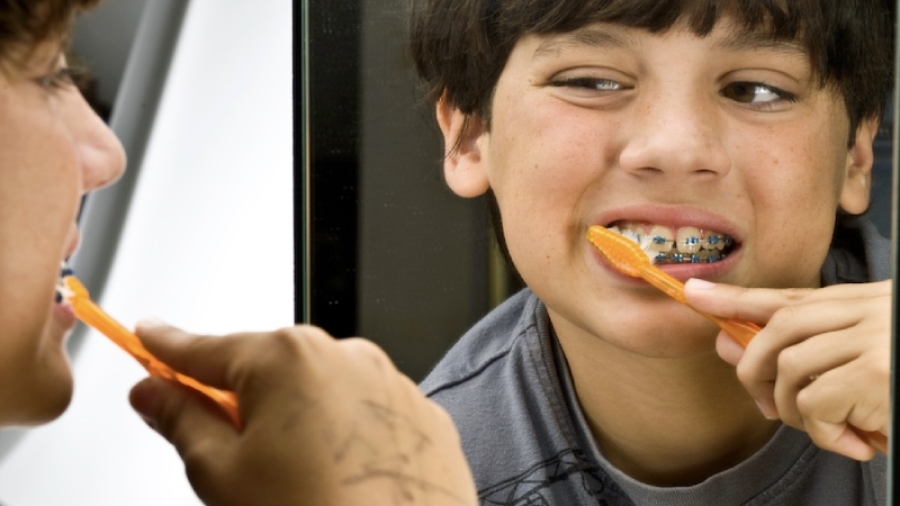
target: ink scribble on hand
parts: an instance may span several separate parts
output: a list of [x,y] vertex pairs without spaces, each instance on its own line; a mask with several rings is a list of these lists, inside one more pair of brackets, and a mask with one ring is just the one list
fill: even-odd
[[423,497],[440,495],[454,504],[468,504],[464,497],[429,479],[429,475],[424,472],[421,464],[422,460],[434,459],[427,453],[436,451],[434,442],[427,433],[421,430],[408,418],[382,403],[364,399],[359,402],[359,416],[355,418],[348,432],[340,438],[335,438],[334,462],[338,465],[351,462],[350,472],[341,480],[344,486],[354,486],[378,480],[390,483],[391,503],[396,505],[413,504],[423,504]]

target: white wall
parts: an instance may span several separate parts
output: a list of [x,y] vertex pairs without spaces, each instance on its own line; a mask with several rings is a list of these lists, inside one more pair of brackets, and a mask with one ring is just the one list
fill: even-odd
[[[286,326],[293,322],[291,2],[283,0],[192,0],[161,105],[121,244],[101,305],[128,327],[144,316],[156,316],[194,332],[219,333]],[[5,506],[57,506],[63,504],[101,506],[200,505],[185,480],[181,461],[166,441],[148,429],[127,404],[127,391],[144,373],[130,358],[99,335],[89,334],[75,362],[76,391],[70,410],[56,423],[29,432],[0,462],[0,502]]]

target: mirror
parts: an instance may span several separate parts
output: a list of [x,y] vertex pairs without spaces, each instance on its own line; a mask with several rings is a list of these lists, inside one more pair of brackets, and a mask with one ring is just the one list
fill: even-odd
[[[405,49],[403,0],[359,0],[347,1],[307,0],[304,39],[308,47],[303,91],[307,105],[300,147],[309,166],[307,192],[299,184],[297,206],[309,214],[298,218],[307,240],[307,255],[297,261],[298,273],[306,272],[306,279],[299,279],[297,320],[319,324],[338,337],[361,335],[380,343],[405,373],[418,381],[461,334],[496,304],[520,286],[494,251],[485,202],[458,198],[446,188],[441,171],[442,142],[430,110],[421,106],[415,75]],[[883,235],[891,235],[891,150],[893,113],[888,112],[877,138],[871,217]]]
[[442,139],[429,111],[420,106],[415,76],[404,50],[402,0],[333,2],[312,0],[307,3],[308,80],[305,88],[308,126],[302,136],[310,166],[308,202],[297,202],[297,208],[308,209],[307,230],[311,247],[297,265],[309,265],[306,293],[299,296],[298,320],[314,322],[338,337],[362,335],[380,344],[405,373],[420,380],[456,339],[492,307],[491,289],[498,293],[492,300],[506,298],[506,274],[492,253],[485,203],[461,199],[446,189],[441,170]]
[[[441,138],[429,111],[420,106],[414,73],[405,54],[403,0],[360,0],[350,1],[306,0],[304,40],[305,49],[301,148],[304,164],[298,189],[298,209],[302,209],[298,264],[298,320],[319,324],[338,336],[362,335],[382,345],[402,371],[419,381],[446,350],[473,323],[521,285],[503,265],[492,242],[486,206],[481,200],[467,201],[450,194],[441,177]],[[897,252],[897,203],[893,182],[898,180],[891,146],[897,144],[897,124],[892,109],[887,111],[875,142],[874,184],[870,217],[884,236],[893,236],[895,263]]]

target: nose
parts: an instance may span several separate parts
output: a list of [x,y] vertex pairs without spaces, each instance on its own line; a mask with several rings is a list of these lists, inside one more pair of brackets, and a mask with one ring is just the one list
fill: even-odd
[[626,122],[630,135],[619,156],[620,166],[626,171],[647,177],[652,175],[664,176],[668,179],[722,176],[730,171],[730,160],[720,138],[721,127],[714,100],[704,100],[699,96],[691,98],[683,89],[681,93],[668,91],[643,94],[635,103],[634,112]]
[[72,103],[68,120],[70,129],[76,143],[76,149],[82,172],[83,192],[87,192],[101,188],[113,182],[121,176],[126,166],[126,157],[124,149],[118,138],[107,125],[93,110],[79,92],[73,90]]

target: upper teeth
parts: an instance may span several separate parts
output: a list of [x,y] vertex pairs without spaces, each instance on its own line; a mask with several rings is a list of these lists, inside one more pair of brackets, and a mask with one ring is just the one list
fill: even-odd
[[706,231],[690,226],[680,227],[673,233],[671,228],[658,225],[648,227],[642,226],[613,226],[608,228],[636,241],[647,254],[649,258],[656,263],[684,263],[715,262],[723,258],[727,252],[722,252],[726,247],[732,245],[733,239],[728,235],[712,231]]

